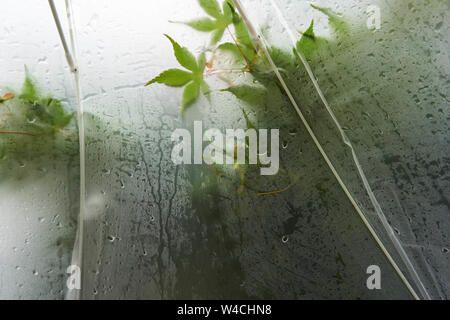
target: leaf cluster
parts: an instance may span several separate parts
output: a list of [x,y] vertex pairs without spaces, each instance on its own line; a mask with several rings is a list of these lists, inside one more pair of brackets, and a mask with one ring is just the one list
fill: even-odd
[[221,8],[217,0],[198,0],[198,2],[201,7],[210,17],[205,17],[193,20],[183,23],[199,31],[212,33],[210,44],[213,45],[220,41],[227,27],[233,22],[234,12],[234,8],[232,2],[229,0],[224,1]]
[[74,113],[72,112],[68,113],[65,111],[61,101],[53,97],[47,96],[43,96],[39,94],[35,84],[27,72],[26,73],[26,77],[22,89],[22,91],[18,98],[26,104],[26,116],[29,122],[35,126],[50,129],[50,131],[57,131],[62,129],[68,125],[73,117]]
[[[255,86],[248,84],[232,85],[228,88],[220,91],[228,91],[247,104],[255,106],[264,102],[267,91],[266,86],[274,82],[278,83],[268,62],[263,53],[258,50],[241,16],[237,13],[231,0],[225,0],[220,7],[218,0],[198,0],[199,5],[209,17],[196,19],[183,23],[199,31],[212,33],[211,44],[217,44],[230,24],[234,26],[234,34],[230,32],[233,42],[225,42],[218,45],[213,51],[218,50],[230,53],[238,62],[245,64],[241,72],[249,72],[260,85]],[[205,61],[205,53],[201,53],[197,59],[187,48],[182,47],[169,36],[164,35],[171,41],[176,59],[187,70],[177,69],[170,69],[163,72],[148,82],[146,86],[155,83],[160,83],[175,87],[184,87],[182,98],[182,113],[196,100],[201,91],[207,96],[210,90],[204,78]],[[309,58],[313,56],[322,44],[326,43],[325,39],[314,35],[314,19],[305,32],[299,32],[301,36],[292,52],[288,52],[276,47],[269,47],[268,52],[282,74],[288,70],[293,70],[298,67],[298,60],[297,51]],[[315,9],[327,15],[331,26],[337,36],[344,36],[348,31],[348,27],[345,21],[332,10],[311,5]]]
[[181,46],[169,36],[165,34],[172,44],[175,56],[180,65],[188,70],[177,69],[175,68],[164,71],[144,85],[147,86],[156,83],[160,83],[175,87],[179,87],[184,86],[182,101],[182,113],[191,104],[192,104],[199,95],[201,89],[203,94],[208,95],[209,93],[209,87],[203,78],[203,75],[206,64],[206,60],[205,53],[200,54],[197,60],[194,56],[187,48]]

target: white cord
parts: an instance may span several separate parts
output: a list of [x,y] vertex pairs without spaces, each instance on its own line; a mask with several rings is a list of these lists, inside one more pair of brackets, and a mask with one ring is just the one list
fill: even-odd
[[66,58],[71,71],[72,72],[76,72],[76,67],[75,67],[73,59],[68,48],[66,40],[63,32],[62,29],[55,5],[53,0],[48,0],[52,13],[55,22],[63,48],[64,49]]
[[84,132],[83,109],[81,101],[81,94],[78,69],[76,66],[74,26],[73,16],[70,2],[69,0],[65,0],[66,9],[69,28],[69,33],[73,57],[70,53],[53,0],[49,0],[49,3],[55,22],[70,70],[74,74],[77,103],[78,132],[79,136],[80,166],[80,202],[78,226],[72,258],[71,264],[80,267],[80,280],[81,286],[79,290],[76,289],[67,295],[67,297],[78,299],[81,299],[81,291],[83,287],[83,260],[84,226],[85,212],[86,192],[85,183],[86,179],[85,168],[85,139]]

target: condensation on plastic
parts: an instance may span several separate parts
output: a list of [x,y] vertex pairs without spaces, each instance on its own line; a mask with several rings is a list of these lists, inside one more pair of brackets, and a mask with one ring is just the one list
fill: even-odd
[[[194,1],[136,2],[132,6],[124,2],[74,2],[78,34],[79,62],[86,133],[87,204],[84,231],[82,299],[121,298],[319,298],[408,299],[410,295],[355,212],[287,100],[278,94],[270,95],[266,103],[250,111],[263,127],[281,129],[281,168],[301,178],[291,189],[277,195],[261,196],[247,189],[241,197],[237,192],[239,181],[218,179],[210,166],[175,166],[170,159],[172,144],[170,136],[174,128],[191,127],[193,119],[201,119],[205,128],[246,128],[241,109],[245,105],[228,93],[213,90],[210,102],[202,97],[187,112],[184,120],[179,116],[181,89],[155,85],[143,88],[143,84],[163,70],[178,66],[164,32],[196,54],[200,53],[208,42],[209,36],[168,21],[182,21],[204,15]],[[375,264],[382,268],[383,290],[368,290],[366,286],[366,268]],[[282,188],[289,180],[278,177],[259,179],[252,185],[260,191]],[[310,100],[315,97],[312,90],[300,93]],[[273,15],[269,17],[268,26],[279,24]],[[358,178],[350,167],[347,179]],[[251,15],[258,15],[259,11],[250,5]],[[217,81],[215,87],[226,88],[226,84]],[[333,129],[332,124],[327,124],[328,133]]]
[[[210,36],[168,21],[183,21],[205,15],[195,1],[81,1],[73,2],[86,142],[86,209],[83,222],[82,275],[81,299],[147,299],[152,298],[405,299],[412,298],[356,213],[288,101],[274,82],[266,102],[251,108],[225,91],[213,90],[210,101],[202,97],[180,118],[181,89],[157,84],[143,88],[143,84],[163,70],[178,66],[164,32],[196,54],[204,50]],[[375,195],[433,298],[448,298],[449,270],[448,235],[448,162],[446,133],[448,120],[446,39],[442,31],[448,29],[444,2],[424,5],[420,2],[358,2],[316,1],[317,5],[342,12],[359,28],[355,39],[348,39],[331,52],[324,50],[310,63],[324,93],[355,148]],[[31,169],[20,182],[0,181],[0,262],[0,298],[61,298],[66,290],[64,272],[70,262],[78,204],[77,163],[67,159],[46,164],[44,172]],[[173,144],[169,137],[175,128],[192,127],[193,119],[203,120],[203,128],[245,128],[241,107],[263,128],[280,128],[280,158],[282,171],[299,177],[295,185],[280,194],[261,196],[254,192],[281,189],[291,181],[284,174],[263,178],[249,172],[248,188],[238,195],[239,179],[233,176],[233,168],[225,168],[230,179],[221,179],[211,166],[175,166],[169,158]],[[71,108],[76,109],[73,84],[47,3],[25,2],[23,8],[12,2],[1,11],[3,33],[0,44],[9,48],[0,52],[0,85],[20,89],[25,63],[40,84]],[[286,80],[319,139],[362,208],[371,217],[371,206],[345,146],[300,64],[296,74]],[[263,34],[268,43],[292,50],[292,45],[270,2],[266,1],[242,1],[255,25],[265,26]],[[305,31],[313,17],[317,36],[332,37],[325,15],[310,8],[307,1],[276,1],[291,30]],[[374,32],[365,30],[367,6],[376,4],[381,8],[382,28]],[[368,265],[379,265],[382,273],[382,290],[367,290]],[[389,241],[374,216],[370,219],[388,246]],[[228,86],[211,76],[211,87],[218,90]],[[247,74],[236,81],[252,82]],[[34,17],[26,22],[24,10]]]
[[[406,2],[372,1],[338,3],[334,1],[316,1],[314,5],[335,10],[348,25],[348,35],[335,37],[325,14],[311,7],[308,1],[250,1],[243,1],[252,20],[264,27],[262,32],[267,42],[291,50],[293,46],[289,32],[298,40],[300,36],[299,31],[305,31],[313,19],[316,37],[328,38],[328,44],[321,47],[309,61],[321,90],[358,156],[359,162],[390,225],[412,264],[411,268],[419,274],[419,282],[412,278],[378,218],[358,175],[357,168],[349,148],[344,142],[335,123],[301,64],[297,72],[286,74],[286,82],[331,161],[392,255],[422,298],[448,298],[450,281],[448,246],[448,232],[450,224],[446,194],[448,190],[448,103],[446,95],[448,91],[448,63],[444,55],[448,42],[442,34],[448,24],[446,17],[448,5],[438,1],[431,4],[425,1]],[[380,28],[370,29],[371,10],[379,9],[381,21]],[[425,291],[416,286],[422,282]]]
[[[79,184],[78,183],[78,143],[68,145],[69,142],[59,141],[54,146],[64,146],[64,154],[24,154],[23,158],[11,161],[6,154],[0,161],[0,299],[63,299],[66,291],[66,270],[70,262],[77,224]],[[0,96],[9,91],[20,92],[25,76],[25,64],[41,92],[58,98],[68,110],[75,109],[75,94],[72,76],[68,68],[47,1],[8,1],[1,2],[0,17]],[[58,10],[64,11],[64,6],[58,3]],[[72,124],[70,129],[76,133],[76,125]],[[38,138],[32,138],[36,144],[41,144]],[[0,107],[0,113],[5,112],[3,103]]]

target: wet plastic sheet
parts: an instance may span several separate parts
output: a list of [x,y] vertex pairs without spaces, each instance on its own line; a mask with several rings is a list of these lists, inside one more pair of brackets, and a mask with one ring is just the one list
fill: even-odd
[[[87,141],[87,214],[83,298],[236,298],[241,297],[304,298],[410,298],[410,294],[366,228],[292,108],[291,102],[281,95],[270,95],[267,102],[253,106],[250,112],[264,128],[281,128],[281,165],[286,172],[299,174],[299,181],[286,191],[275,195],[261,196],[250,190],[238,195],[236,181],[221,180],[209,166],[174,166],[170,159],[170,132],[179,127],[191,128],[194,120],[203,120],[204,127],[230,128],[246,126],[240,108],[249,106],[227,93],[213,90],[210,101],[201,98],[180,120],[178,90],[160,85],[144,88],[140,86],[163,70],[177,65],[169,42],[161,34],[167,33],[196,54],[201,52],[210,37],[167,20],[180,21],[200,16],[200,8],[186,4],[182,8],[168,2],[157,8],[159,17],[149,20],[144,10],[134,10],[129,19],[116,20],[117,13],[130,8],[122,4],[100,3],[88,9],[79,4],[83,14],[79,27],[80,69],[85,70],[82,79]],[[384,147],[391,149],[393,129],[388,107],[382,113],[365,109],[378,106],[376,100],[380,93],[356,89],[362,96],[349,94],[335,83],[348,85],[353,74],[329,71],[325,76],[318,70],[319,85],[329,77],[332,88],[322,89],[334,108],[338,97],[350,108],[336,116],[354,122],[341,124],[344,129],[357,132],[358,141],[348,132],[364,169],[370,168],[368,178],[375,194],[387,213],[390,222],[408,218],[409,214],[400,201],[400,192],[393,176]],[[411,283],[411,278],[374,211],[354,164],[351,154],[340,138],[339,133],[306,75],[299,67],[300,86],[290,87],[312,121],[312,127],[354,197]],[[291,47],[270,4],[243,3],[256,26],[266,22],[267,41]],[[441,295],[444,281],[423,277],[429,275],[426,265],[416,266],[425,260],[423,253],[414,257],[410,251],[424,246],[424,242],[408,242],[401,238],[402,242],[426,286],[439,284]],[[382,268],[384,290],[369,291],[366,286],[366,268],[374,263]],[[290,182],[288,178],[258,180],[254,186],[258,191],[277,190]],[[333,62],[340,57],[336,54],[330,59],[317,64],[326,70],[342,63]],[[446,258],[442,236],[438,249],[441,266]],[[347,103],[353,99],[362,99],[367,105],[363,111],[360,103]],[[394,225],[402,236],[404,228],[412,225]],[[383,86],[378,78],[371,78],[375,86]],[[280,8],[289,9],[288,4],[280,3]],[[398,217],[396,205],[403,209]],[[316,73],[317,65],[310,63]],[[378,63],[371,66],[378,71]]]
[[[47,17],[37,23],[24,20],[15,3],[0,12],[5,33],[0,39],[9,49],[0,53],[0,87],[20,88],[25,63],[46,90],[62,100],[67,109],[82,111],[82,147],[62,157],[17,163],[9,173],[20,173],[21,180],[0,179],[0,241],[0,298],[180,299],[377,299],[448,298],[450,279],[448,193],[448,71],[447,50],[448,8],[443,1],[344,1],[316,1],[313,8],[308,1],[240,0],[248,28],[252,24],[258,71],[243,72],[246,63],[211,45],[211,35],[178,23],[207,15],[195,1],[81,1],[73,2],[72,28],[80,90],[77,102],[74,86],[47,3],[33,4],[33,13]],[[202,121],[203,129],[245,129],[254,124],[258,128],[279,129],[279,172],[274,176],[261,176],[258,166],[209,165],[175,165],[171,159],[173,131],[182,128],[195,135],[194,121]],[[211,88],[209,97],[202,95],[181,115],[182,89],[156,83],[144,88],[144,84],[164,70],[180,67],[166,33],[196,56],[207,51],[208,66],[203,76]],[[65,270],[72,263],[82,270],[81,289],[67,292]],[[381,269],[381,290],[368,290],[368,267],[376,265]],[[70,39],[65,6],[57,6],[66,36]],[[232,24],[218,43],[234,43]],[[304,40],[296,51],[292,50],[303,33]]]
[[[448,90],[442,53],[443,39],[440,29],[445,24],[443,3],[397,3],[382,1],[375,3],[348,2],[338,5],[331,1],[324,1],[320,3],[269,1],[263,5],[250,1],[244,1],[251,20],[265,26],[261,33],[269,47],[273,44],[287,48],[295,46],[302,35],[313,23],[314,39],[298,46],[313,74],[306,74],[304,62],[296,72],[282,74],[295,99],[333,166],[386,247],[422,298],[446,298],[448,294],[448,239],[445,231],[448,225],[448,205],[444,195],[446,189],[448,158],[446,137],[448,105],[445,94]],[[431,236],[429,229],[435,230]],[[424,38],[433,40],[423,42]]]

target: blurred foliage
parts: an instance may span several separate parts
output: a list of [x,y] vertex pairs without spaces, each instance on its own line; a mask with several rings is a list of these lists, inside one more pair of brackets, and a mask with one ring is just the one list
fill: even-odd
[[0,105],[0,176],[4,179],[9,176],[17,176],[16,172],[21,171],[24,175],[26,163],[30,162],[37,166],[63,156],[70,156],[78,154],[78,137],[76,128],[72,121],[74,113],[65,110],[60,100],[49,95],[44,95],[40,93],[35,82],[31,77],[29,73],[25,68],[26,75],[21,92],[17,94],[9,92],[2,97]]
[[[231,0],[225,0],[220,7],[218,0],[198,0],[200,7],[211,17],[215,19],[205,18],[196,19],[183,23],[200,32],[212,32],[212,38],[209,47],[196,58],[187,48],[182,47],[169,36],[165,35],[172,43],[175,56],[179,64],[187,70],[175,69],[166,70],[148,82],[146,86],[156,83],[177,87],[184,87],[181,104],[181,114],[198,99],[201,88],[204,94],[210,93],[210,88],[206,81],[208,77],[215,75],[229,86],[218,91],[230,93],[243,102],[245,106],[255,113],[256,121],[254,125],[251,121],[249,112],[242,108],[246,125],[255,128],[268,120],[261,116],[260,111],[269,107],[270,102],[287,100],[287,97],[263,51],[253,39],[243,19],[239,14]],[[309,60],[315,58],[318,52],[324,48],[335,48],[341,44],[342,39],[348,38],[349,28],[347,22],[332,10],[311,5],[315,9],[325,14],[334,33],[334,39],[327,39],[314,35],[314,20],[310,23],[309,28],[303,32],[299,31],[300,37],[295,48],[289,51],[273,46],[267,47],[268,51],[278,70],[286,79],[288,85],[296,88],[303,87],[307,75],[298,71],[303,69],[299,53]],[[235,164],[234,169],[240,180],[238,193],[242,194],[244,185],[252,190],[251,186],[246,185],[244,173],[253,170],[247,165],[239,165]],[[297,180],[283,170],[280,171],[289,178],[288,186]],[[232,41],[220,42],[227,30]],[[215,171],[223,172],[220,167],[216,166]],[[272,194],[279,191],[271,191],[264,194]],[[234,32],[229,28],[233,25]]]

